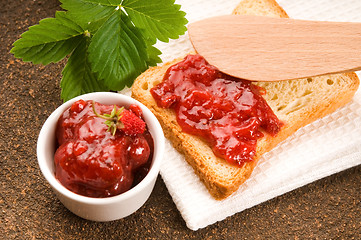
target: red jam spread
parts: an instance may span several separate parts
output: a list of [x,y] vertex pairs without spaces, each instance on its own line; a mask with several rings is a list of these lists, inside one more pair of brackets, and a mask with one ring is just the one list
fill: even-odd
[[[114,135],[109,131],[104,119],[95,115],[94,111],[98,114],[110,114],[115,105],[104,105],[94,102],[94,109],[91,101],[79,100],[63,113],[58,121],[56,133],[59,146],[54,156],[56,178],[67,188],[72,191],[81,195],[92,197],[108,197],[120,194],[130,189],[142,180],[148,172],[150,167],[153,150],[153,140],[142,118],[142,113],[140,108],[136,105],[132,105],[127,109],[122,110],[121,116],[120,120],[126,119],[122,125],[123,129],[115,131]],[[116,109],[121,109],[118,105]]]
[[158,105],[163,108],[170,108],[175,110],[178,123],[184,132],[198,136],[202,138],[210,144],[216,156],[226,159],[229,163],[241,166],[246,162],[253,160],[256,153],[256,148],[257,140],[264,135],[262,130],[273,136],[279,132],[282,124],[278,119],[261,95],[261,89],[249,81],[232,77],[221,72],[213,66],[209,65],[203,57],[199,55],[187,55],[184,60],[170,67],[167,71],[162,82],[151,89],[151,93]]

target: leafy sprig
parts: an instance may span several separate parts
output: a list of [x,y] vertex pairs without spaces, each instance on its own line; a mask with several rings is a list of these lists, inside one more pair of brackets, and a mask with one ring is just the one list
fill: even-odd
[[38,25],[31,26],[28,31],[22,34],[20,39],[15,42],[11,51],[16,57],[37,64],[44,64],[55,63],[68,56],[68,61],[62,72],[61,89],[62,87],[61,97],[65,101],[82,94],[97,91],[117,91],[131,85],[136,77],[150,66],[154,66],[162,60],[158,56],[162,53],[153,46],[157,40],[167,42],[171,39],[175,39],[185,33],[187,20],[179,5],[174,4],[174,0],[60,0],[65,11],[57,11],[54,18],[42,19]]

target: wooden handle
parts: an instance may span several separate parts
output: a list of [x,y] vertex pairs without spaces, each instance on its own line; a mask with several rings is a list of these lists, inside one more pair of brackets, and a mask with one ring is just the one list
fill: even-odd
[[361,23],[330,22],[312,21],[254,16],[231,15],[211,18],[190,24],[188,28],[189,35],[195,50],[211,64],[217,67],[222,71],[230,75],[255,81],[276,81],[303,78],[327,74],[361,70]]

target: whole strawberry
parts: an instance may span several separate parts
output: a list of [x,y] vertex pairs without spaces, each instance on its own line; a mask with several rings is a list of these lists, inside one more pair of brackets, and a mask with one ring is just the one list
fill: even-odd
[[[127,135],[133,136],[138,134],[142,134],[145,130],[146,124],[140,117],[142,113],[137,110],[135,113],[123,108],[125,107],[117,108],[115,104],[113,110],[110,114],[99,115],[96,111],[94,105],[94,100],[92,104],[94,114],[106,120],[105,123],[108,127],[108,131],[110,131],[114,136],[117,129],[121,130]],[[130,109],[134,108],[131,107]]]
[[120,120],[122,124],[119,125],[121,130],[124,131],[125,134],[129,135],[133,135],[142,134],[145,130],[146,125],[144,121],[132,112],[128,110],[123,110],[121,115]]

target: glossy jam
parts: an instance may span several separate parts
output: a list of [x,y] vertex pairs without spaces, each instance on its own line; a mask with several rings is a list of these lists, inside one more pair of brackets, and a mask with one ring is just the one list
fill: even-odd
[[151,89],[151,93],[159,106],[165,108],[171,108],[175,110],[178,122],[184,132],[198,136],[202,138],[209,143],[215,154],[233,164],[240,166],[245,162],[253,160],[256,152],[256,148],[257,140],[264,135],[262,130],[273,136],[278,133],[282,124],[278,119],[261,95],[260,88],[248,81],[236,78],[223,74],[216,68],[208,64],[202,56],[198,55],[188,55],[184,60],[170,67],[167,71],[162,82]]
[[[148,172],[151,163],[153,148],[153,140],[150,134],[147,130],[142,134],[132,135],[128,135],[118,129],[114,136],[107,130],[108,126],[104,124],[105,120],[96,116],[93,111],[91,101],[87,101],[79,100],[63,113],[58,122],[56,134],[59,146],[55,154],[54,162],[55,160],[56,177],[65,187],[72,191],[81,195],[92,197],[107,197],[117,195],[126,191],[141,181]],[[95,103],[95,109],[100,114],[110,114],[114,106]],[[135,112],[136,116],[141,114],[140,108],[131,105],[130,110]]]

